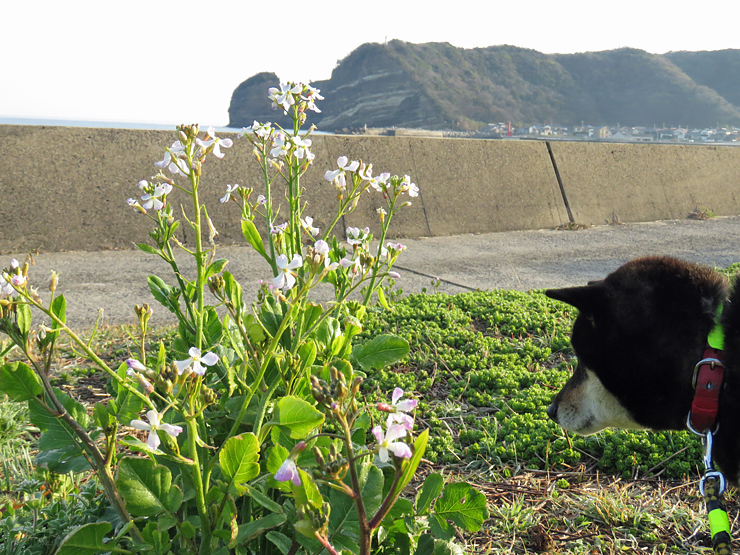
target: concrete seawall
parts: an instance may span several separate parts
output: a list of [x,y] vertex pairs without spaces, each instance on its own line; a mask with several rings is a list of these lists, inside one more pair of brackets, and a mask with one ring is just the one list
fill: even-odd
[[[684,218],[697,207],[710,209],[717,215],[740,215],[740,149],[731,147],[523,141],[315,135],[313,141],[314,163],[301,180],[309,206],[304,214],[313,216],[317,226],[325,227],[335,215],[336,197],[333,186],[322,178],[326,170],[334,169],[340,155],[373,163],[375,173],[409,174],[422,191],[411,207],[399,213],[391,231],[396,238],[550,228],[573,221],[583,224],[601,224],[614,219],[629,222]],[[156,174],[154,164],[177,136],[169,131],[17,126],[0,126],[0,220],[4,225],[0,238],[0,252],[21,252],[38,248],[47,251],[118,249],[145,240],[151,221],[125,205],[125,198],[138,196],[137,182]],[[247,140],[239,140],[221,161],[208,157],[201,183],[201,196],[219,233],[220,244],[242,244],[237,206],[219,204],[227,184],[237,183],[261,190],[261,177]],[[340,226],[368,226],[377,229],[377,209],[385,204],[379,194],[367,195]],[[182,226],[186,242],[188,230]]]

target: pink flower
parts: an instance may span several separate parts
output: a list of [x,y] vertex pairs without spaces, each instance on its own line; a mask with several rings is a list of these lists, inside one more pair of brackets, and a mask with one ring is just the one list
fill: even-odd
[[387,431],[384,435],[381,426],[376,426],[371,430],[379,444],[378,453],[381,462],[387,462],[389,459],[389,451],[399,458],[411,458],[412,454],[411,447],[407,444],[396,440],[403,438],[407,435],[407,430],[403,425],[395,424],[388,427]]
[[297,466],[294,460],[290,457],[284,461],[278,470],[274,475],[275,480],[281,482],[290,481],[297,486],[301,485],[300,477]]

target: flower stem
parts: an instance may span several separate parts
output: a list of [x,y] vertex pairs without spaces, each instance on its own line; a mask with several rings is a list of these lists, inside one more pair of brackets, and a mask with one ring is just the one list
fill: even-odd
[[191,467],[193,480],[195,491],[195,500],[198,513],[201,522],[201,535],[202,533],[199,555],[207,555],[211,553],[210,545],[211,541],[211,525],[205,501],[205,492],[199,459],[197,441],[197,421],[193,418],[187,419],[188,435],[188,444],[190,457],[192,461]]

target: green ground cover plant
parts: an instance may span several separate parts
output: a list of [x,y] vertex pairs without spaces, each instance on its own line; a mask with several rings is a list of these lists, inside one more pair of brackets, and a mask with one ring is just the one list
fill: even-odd
[[[360,337],[368,338],[391,332],[409,340],[409,355],[387,369],[369,371],[360,391],[369,405],[397,386],[418,392],[417,426],[429,429],[429,445],[420,466],[420,475],[439,473],[448,479],[472,484],[485,495],[491,515],[478,532],[465,534],[463,545],[466,553],[537,551],[546,547],[572,553],[648,552],[702,553],[707,541],[702,503],[695,480],[701,467],[699,444],[686,434],[609,431],[590,438],[569,437],[547,420],[544,409],[570,372],[573,362],[567,336],[573,315],[566,306],[549,299],[540,292],[492,291],[453,295],[411,295],[395,301],[392,311],[370,310]],[[99,400],[106,389],[104,378],[84,357],[80,357],[65,343],[60,348],[60,367],[53,373],[66,372],[73,377],[67,389],[88,402]],[[101,330],[94,340],[104,359],[115,359],[136,353],[140,344],[133,327]],[[147,348],[174,342],[177,328],[151,329]],[[4,519],[5,525],[19,527],[18,518],[31,519],[28,507],[15,510],[15,521]],[[412,503],[423,482],[414,479],[405,497]],[[730,516],[738,511],[735,491],[729,493]],[[74,511],[84,512],[69,494]]]

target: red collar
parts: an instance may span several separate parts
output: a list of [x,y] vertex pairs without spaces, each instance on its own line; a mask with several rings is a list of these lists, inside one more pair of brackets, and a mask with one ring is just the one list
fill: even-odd
[[687,424],[696,432],[702,434],[716,429],[719,404],[719,396],[722,388],[725,369],[722,362],[722,350],[711,348],[708,344],[701,359],[695,366],[693,378],[693,384],[695,392]]

